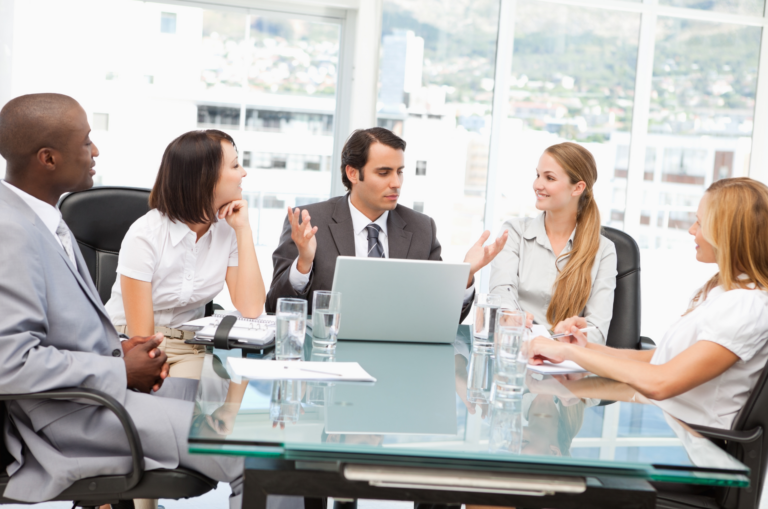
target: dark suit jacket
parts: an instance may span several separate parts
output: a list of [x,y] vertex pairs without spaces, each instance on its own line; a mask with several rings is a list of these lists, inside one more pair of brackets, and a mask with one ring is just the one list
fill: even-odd
[[[291,228],[287,215],[278,247],[273,254],[274,274],[266,302],[266,312],[274,312],[278,298],[287,297],[308,299],[308,312],[311,313],[311,296],[315,290],[331,290],[337,256],[356,256],[353,225],[348,202],[348,194],[303,207],[310,213],[312,225],[319,228],[316,234],[317,248],[309,283],[303,293],[296,292],[289,280],[290,269],[299,252],[291,238]],[[389,212],[387,220],[387,233],[390,258],[441,261],[441,247],[436,237],[436,227],[433,218],[398,204],[395,209]],[[462,309],[461,321],[466,317],[471,306],[471,302]]]

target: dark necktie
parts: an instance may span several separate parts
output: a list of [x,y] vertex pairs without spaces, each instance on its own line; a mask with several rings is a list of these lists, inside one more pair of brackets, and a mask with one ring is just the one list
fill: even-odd
[[372,223],[368,225],[367,224],[366,228],[368,232],[368,257],[380,258],[384,258],[384,251],[382,246],[379,240],[379,234],[381,230],[380,226],[374,223]]

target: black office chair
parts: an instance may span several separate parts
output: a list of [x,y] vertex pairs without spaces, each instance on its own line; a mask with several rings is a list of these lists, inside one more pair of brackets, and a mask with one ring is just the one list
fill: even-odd
[[607,346],[618,348],[641,349],[653,348],[654,344],[652,340],[640,336],[641,315],[640,268],[640,252],[637,244],[631,236],[624,232],[610,227],[603,227],[602,234],[614,243],[617,255],[617,276],[612,318],[606,342]]
[[689,426],[702,435],[712,440],[732,456],[750,468],[750,488],[713,488],[706,494],[684,494],[666,491],[658,486],[657,508],[664,509],[720,508],[725,509],[755,509],[759,506],[768,460],[768,441],[765,436],[765,432],[768,428],[768,364],[763,370],[745,405],[737,415],[730,430],[693,425]]
[[[79,387],[70,389],[60,389],[31,394],[15,395],[0,395],[0,401],[8,401],[20,399],[88,399],[106,407],[118,417],[127,436],[132,458],[132,471],[126,475],[109,475],[81,479],[51,500],[56,501],[72,501],[75,507],[91,508],[95,509],[104,504],[117,504],[121,509],[133,507],[132,499],[175,499],[196,497],[216,488],[217,482],[197,472],[183,468],[144,471],[144,456],[141,441],[131,417],[120,403],[110,396],[97,390]],[[0,439],[0,494],[4,493],[9,480],[4,468],[13,460],[4,443]],[[7,415],[6,404],[0,404],[0,429],[3,429]],[[22,502],[0,496],[0,504],[18,504]]]
[[104,304],[110,297],[112,287],[116,279],[118,256],[122,241],[130,226],[138,219],[150,210],[148,202],[150,190],[141,188],[115,187],[97,187],[85,191],[68,194],[61,199],[58,205],[64,219],[77,241],[94,283]]
[[[103,304],[109,300],[116,277],[119,251],[124,237],[131,225],[138,219],[149,211],[149,189],[124,187],[96,187],[91,189],[66,195],[59,201],[58,206],[64,219],[77,241]],[[206,305],[205,316],[212,316],[215,309],[223,309],[211,302]]]

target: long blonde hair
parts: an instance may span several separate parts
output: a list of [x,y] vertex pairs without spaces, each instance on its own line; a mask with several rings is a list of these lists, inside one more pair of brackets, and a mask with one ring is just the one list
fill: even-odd
[[[712,184],[706,192],[707,204],[704,214],[700,219],[703,237],[713,246],[719,271],[694,295],[687,313],[706,298],[708,294],[713,288],[722,285],[725,291],[748,288],[752,282],[757,289],[768,290],[768,185],[746,177],[739,177],[720,180]],[[744,280],[737,277],[742,273],[748,275]]]
[[577,227],[571,251],[560,255],[557,260],[568,257],[565,267],[558,271],[553,294],[546,316],[549,324],[555,324],[569,317],[580,314],[585,307],[591,292],[591,272],[599,247],[601,231],[599,210],[593,196],[593,187],[597,179],[597,170],[594,158],[590,152],[576,143],[566,142],[549,147],[545,150],[566,172],[572,184],[583,181],[586,187],[579,199],[576,219]]

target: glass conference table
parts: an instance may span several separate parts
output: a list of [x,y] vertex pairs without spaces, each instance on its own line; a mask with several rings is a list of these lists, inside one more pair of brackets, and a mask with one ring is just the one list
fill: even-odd
[[408,500],[427,503],[458,503],[530,507],[654,507],[657,493],[651,483],[747,487],[749,469],[705,438],[651,404],[607,400],[638,399],[626,385],[588,375],[557,377],[535,374],[522,368],[517,376],[496,373],[493,354],[473,351],[467,326],[461,326],[455,344],[413,344],[340,341],[333,352],[312,347],[310,335],[305,342],[305,360],[325,362],[355,361],[378,380],[374,383],[242,380],[228,371],[227,356],[241,356],[240,350],[210,350],[206,356],[189,437],[190,452],[245,456],[244,508],[265,508],[267,494],[307,496],[307,509],[327,498]]

